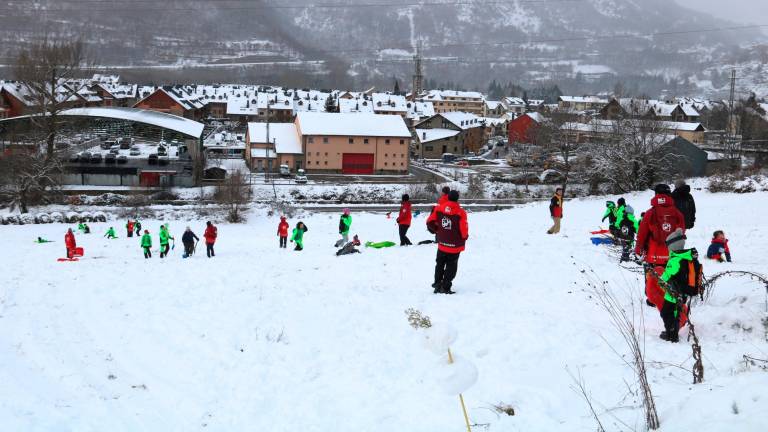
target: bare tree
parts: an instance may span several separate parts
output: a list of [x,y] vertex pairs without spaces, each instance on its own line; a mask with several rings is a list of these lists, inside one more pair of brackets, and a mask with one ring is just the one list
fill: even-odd
[[49,160],[41,155],[18,154],[0,159],[0,202],[10,206],[11,210],[18,208],[21,213],[28,213],[30,206],[47,202],[58,188],[58,176],[62,170],[57,158]]
[[252,194],[251,186],[246,182],[245,177],[241,172],[236,171],[217,186],[214,196],[217,202],[225,206],[227,210],[227,221],[234,223],[244,222],[243,211],[250,199]]
[[541,145],[555,157],[553,168],[560,172],[562,180],[560,185],[563,195],[566,195],[567,188],[582,142],[578,134],[574,134],[572,129],[568,126],[572,124],[573,116],[565,113],[551,113],[547,120],[537,127],[533,132],[536,135],[534,140],[537,144]]
[[79,39],[74,41],[55,39],[46,37],[18,53],[14,66],[14,77],[21,82],[33,106],[31,121],[35,130],[42,134],[41,142],[45,144],[45,155],[47,160],[55,157],[55,143],[62,126],[61,111],[74,105],[78,99],[78,95],[88,84],[81,76],[87,69],[82,43]]
[[661,178],[671,174],[678,159],[675,155],[662,151],[662,147],[670,141],[670,134],[664,127],[664,123],[645,119],[622,119],[603,124],[592,124],[593,127],[606,129],[600,132],[606,138],[589,144],[590,152],[591,171],[599,174],[618,193],[647,189]]

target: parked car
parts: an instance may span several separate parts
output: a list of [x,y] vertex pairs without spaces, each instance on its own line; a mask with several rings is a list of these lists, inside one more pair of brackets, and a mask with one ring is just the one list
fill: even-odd
[[305,170],[301,169],[299,169],[295,178],[295,182],[298,184],[306,184],[308,180],[305,174]]
[[86,151],[79,153],[79,161],[82,162],[89,162],[91,157],[91,153],[87,151]]
[[108,152],[104,158],[104,162],[107,164],[115,164],[116,162],[116,154],[110,152],[109,154]]
[[134,143],[134,139],[132,138],[124,138],[120,141],[119,145],[120,149],[126,150],[130,149],[133,145]]
[[280,167],[279,172],[281,176],[290,176],[290,168],[288,165],[282,164]]
[[151,165],[157,165],[158,163],[159,158],[158,154],[154,153],[148,156],[148,164]]
[[164,166],[168,165],[169,163],[169,158],[166,156],[160,156],[158,159],[158,161],[159,165]]
[[162,146],[158,146],[157,153],[160,156],[167,156],[167,149],[166,147],[161,145]]
[[119,154],[119,150],[122,148],[120,146],[114,145],[116,146],[112,146],[109,150],[109,153],[112,154]]
[[139,148],[134,148],[136,147],[132,148],[131,147],[129,154],[132,156],[137,156],[141,155],[141,152]]
[[128,160],[127,156],[123,155],[120,155],[116,157],[117,164],[125,164],[129,161]]
[[90,158],[90,163],[97,164],[102,162],[103,158],[101,153],[93,153]]
[[105,139],[101,144],[101,148],[107,150],[105,149],[109,149],[113,146],[117,144],[116,140],[112,139]]

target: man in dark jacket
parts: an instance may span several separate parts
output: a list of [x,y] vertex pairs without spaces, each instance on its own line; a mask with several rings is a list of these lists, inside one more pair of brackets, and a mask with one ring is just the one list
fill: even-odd
[[427,226],[429,231],[437,234],[438,247],[433,287],[434,293],[451,294],[456,293],[451,290],[452,282],[456,275],[459,256],[465,248],[465,244],[468,237],[468,225],[466,212],[459,206],[459,192],[454,190],[449,193],[447,203],[438,205],[427,220]]
[[696,210],[695,202],[690,192],[691,190],[690,186],[686,184],[682,179],[675,184],[675,190],[671,193],[676,207],[683,215],[685,220],[685,228],[688,230],[694,227]]
[[182,237],[182,242],[184,246],[185,251],[183,257],[185,258],[190,257],[194,253],[195,245],[196,241],[199,241],[199,239],[191,229],[188,225]]

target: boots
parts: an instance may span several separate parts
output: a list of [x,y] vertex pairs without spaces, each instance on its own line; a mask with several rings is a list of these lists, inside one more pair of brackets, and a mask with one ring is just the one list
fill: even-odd
[[431,284],[434,289],[434,294],[455,294],[455,292],[450,289],[450,285],[449,287],[447,287],[443,284],[439,283],[435,282],[437,283]]

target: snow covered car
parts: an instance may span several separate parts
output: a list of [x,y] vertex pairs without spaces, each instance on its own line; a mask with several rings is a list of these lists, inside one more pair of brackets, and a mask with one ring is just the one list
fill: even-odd
[[290,176],[290,167],[287,165],[284,164],[280,165],[280,171],[279,171],[281,176]]
[[306,184],[308,181],[306,174],[305,176],[305,172],[303,169],[299,169],[295,178],[295,183],[300,184]]
[[131,148],[129,154],[131,156],[139,156],[141,155],[141,151],[139,147],[134,146],[134,147]]

